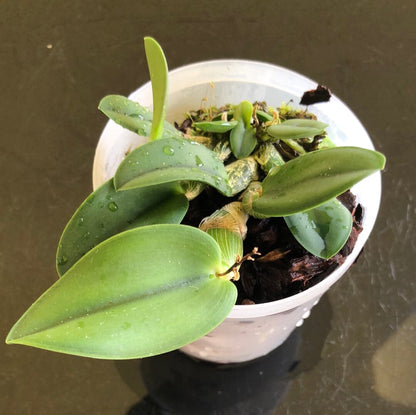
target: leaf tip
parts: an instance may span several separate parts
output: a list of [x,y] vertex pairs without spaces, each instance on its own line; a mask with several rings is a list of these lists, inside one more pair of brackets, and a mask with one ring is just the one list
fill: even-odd
[[10,344],[17,344],[21,343],[19,340],[19,336],[16,335],[15,328],[18,323],[16,323],[11,329],[7,336],[5,340],[5,343],[9,345]]
[[155,37],[150,36],[146,36],[144,37],[144,41],[145,45],[147,42],[147,44],[152,43],[159,43],[153,38]]
[[380,170],[384,170],[386,163],[386,159],[385,155],[379,152],[375,152],[378,154]]

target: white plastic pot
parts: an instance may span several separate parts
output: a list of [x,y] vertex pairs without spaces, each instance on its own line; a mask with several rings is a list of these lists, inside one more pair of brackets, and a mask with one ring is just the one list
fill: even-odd
[[[311,308],[318,302],[320,298],[349,268],[358,256],[374,225],[379,208],[381,193],[381,175],[377,173],[362,181],[352,189],[364,209],[363,230],[358,239],[353,251],[344,263],[320,283],[300,293],[284,299],[268,303],[252,305],[236,305],[223,323],[204,337],[182,348],[183,352],[198,358],[219,363],[227,363],[248,361],[266,354],[284,342],[291,332],[309,316]],[[293,71],[277,66],[259,62],[242,60],[215,60],[185,66],[169,72],[169,100],[166,120],[181,122],[188,111],[202,107],[219,106],[229,103],[238,103],[243,100],[256,101],[265,101],[270,105],[276,106],[293,100],[293,106],[297,105],[304,91],[316,88],[317,83]],[[147,140],[122,128],[110,120],[102,133],[96,151],[93,172],[93,184],[95,188],[113,176],[118,165],[128,152]],[[317,115],[318,119],[329,124],[327,132],[331,139],[339,146],[356,146],[373,149],[372,143],[366,131],[358,119],[346,105],[336,97],[332,96],[330,102],[311,106],[310,110]],[[151,84],[147,83],[131,94],[130,98],[147,107],[152,108]]]

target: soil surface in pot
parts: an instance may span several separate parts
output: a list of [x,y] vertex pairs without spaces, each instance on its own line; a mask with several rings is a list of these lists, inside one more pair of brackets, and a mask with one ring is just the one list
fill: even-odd
[[[251,253],[256,246],[262,256],[256,256],[254,261],[246,261],[240,266],[240,280],[235,282],[238,290],[238,297],[237,304],[251,304],[268,302],[278,300],[298,293],[305,290],[321,281],[343,263],[354,247],[358,236],[362,229],[362,221],[363,211],[361,205],[357,203],[355,196],[349,190],[337,198],[351,211],[353,218],[353,227],[349,238],[343,248],[334,256],[326,261],[309,253],[298,243],[289,230],[283,218],[277,218],[257,219],[250,217],[247,224],[248,229],[247,236],[244,242],[244,254]],[[209,187],[200,195],[190,203],[190,207],[182,223],[197,227],[204,218],[231,201]]]

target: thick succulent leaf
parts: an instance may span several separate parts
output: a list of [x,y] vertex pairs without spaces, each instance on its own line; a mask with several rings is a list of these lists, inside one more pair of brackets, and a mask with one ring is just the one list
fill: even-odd
[[208,333],[226,318],[236,300],[236,288],[232,282],[214,276],[221,261],[220,249],[213,238],[198,229],[181,225],[152,225],[124,232],[102,243],[87,254],[33,304],[12,329],[6,341],[10,343],[23,344],[59,352],[98,358],[116,359],[139,358],[174,350]]
[[253,112],[253,108],[252,104],[248,101],[242,101],[239,105],[235,107],[234,114],[234,118],[239,121],[239,120],[243,121],[245,127],[248,128],[250,125]]
[[[142,136],[149,137],[151,131],[153,115],[151,111],[135,102],[121,95],[108,95],[101,100],[98,107],[107,117],[123,127]],[[161,138],[173,137],[182,137],[182,134],[172,125],[165,121],[163,124],[163,130]]]
[[235,107],[234,114],[234,118],[238,123],[232,130],[230,134],[230,143],[233,154],[236,158],[241,159],[249,156],[252,152],[257,144],[256,131],[250,124],[253,111],[253,107],[251,103],[247,101],[242,101],[239,105]]
[[298,213],[284,218],[291,232],[299,243],[308,251],[314,255],[322,258],[327,259],[333,256],[343,247],[349,236],[352,228],[352,216],[348,209],[336,199],[333,199],[317,207],[304,212]]
[[313,137],[323,133],[328,125],[319,121],[306,119],[292,119],[281,122],[282,123],[269,126],[267,129],[267,133],[272,137],[276,139],[296,139],[308,137]]
[[302,145],[295,139],[283,139],[282,137],[281,141],[283,142],[289,147],[293,150],[300,155],[306,154],[306,151]]
[[227,196],[231,190],[228,184],[228,178],[223,164],[215,153],[202,145],[185,139],[169,138],[171,139],[162,139],[144,144],[133,151],[123,160],[115,174],[115,187],[121,190],[179,181],[196,181],[208,184]]
[[91,194],[87,198],[76,211],[66,226],[59,242],[57,254],[57,269],[59,276],[63,274],[88,251],[106,239],[122,231],[133,227],[159,223],[180,223],[186,213],[188,206],[187,199],[176,184],[166,184],[152,188],[134,189],[124,192],[116,192],[112,179],[105,183]]
[[193,126],[205,132],[218,133],[224,133],[233,129],[238,123],[237,121],[206,121],[202,122],[197,122],[193,123]]
[[[185,193],[173,193],[166,198],[162,200],[159,204],[154,206],[143,213],[126,228],[128,229],[132,229],[137,227],[158,224],[180,224],[185,215],[189,206],[189,200]],[[146,190],[146,194],[151,189],[147,188],[141,188],[142,191]],[[160,187],[167,186],[165,185],[161,185]],[[132,190],[138,190],[137,188]]]
[[259,121],[264,122],[272,121],[273,119],[273,115],[267,112],[260,110],[256,110],[256,115]]
[[166,112],[168,89],[168,69],[166,59],[161,47],[152,37],[145,37],[144,39],[145,51],[151,80],[153,99],[153,112],[154,112],[150,139],[155,140],[160,138],[162,134],[164,121]]
[[257,143],[256,134],[255,128],[251,127],[245,128],[243,122],[239,121],[236,127],[231,130],[230,137],[230,142],[231,148],[233,153],[236,158],[241,159],[248,157],[253,151]]
[[329,125],[325,123],[317,120],[302,118],[293,118],[283,121],[283,124],[287,126],[290,125],[298,127],[306,127],[315,128],[321,130],[325,129]]
[[361,180],[384,167],[385,157],[377,152],[356,147],[338,147],[312,152],[301,156],[271,170],[269,174],[262,183],[262,195],[253,202],[253,211],[259,215],[274,216],[286,216],[313,208],[339,195]]
[[133,131],[135,128],[135,120],[144,121],[152,121],[153,113],[148,108],[144,107],[124,96],[112,94],[114,95],[108,95],[101,99],[98,108],[106,115],[124,127]]

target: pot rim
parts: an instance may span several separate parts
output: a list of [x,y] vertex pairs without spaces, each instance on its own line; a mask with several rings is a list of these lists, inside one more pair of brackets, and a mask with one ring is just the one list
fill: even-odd
[[[178,67],[169,72],[169,95],[180,92],[185,87],[234,81],[245,83],[257,82],[263,87],[268,87],[294,95],[300,98],[305,91],[316,87],[318,83],[297,72],[278,65],[254,60],[238,59],[218,59],[197,62]],[[377,172],[351,188],[361,202],[360,193],[371,192],[371,207],[364,205],[363,230],[358,237],[355,247],[344,263],[320,282],[306,290],[286,298],[266,303],[250,305],[235,305],[227,318],[234,319],[241,319],[259,317],[287,311],[298,307],[310,301],[319,299],[349,268],[354,262],[360,253],[374,226],[379,208],[381,197],[381,173]],[[314,107],[312,111],[324,122],[331,120],[331,138],[343,136],[344,142],[349,138],[347,132],[352,131],[354,134],[353,141],[359,136],[360,146],[374,150],[374,146],[363,125],[347,105],[336,96],[332,94],[330,101]],[[113,134],[122,128],[109,119],[101,135],[96,151],[93,170],[93,179],[94,187],[98,186],[100,179],[97,172],[103,153],[104,142],[109,133]],[[130,94],[128,98],[135,99],[140,95],[146,95],[148,101],[140,104],[151,107],[151,85],[149,81]],[[336,139],[337,144],[345,144]],[[191,78],[195,83],[190,83]]]

